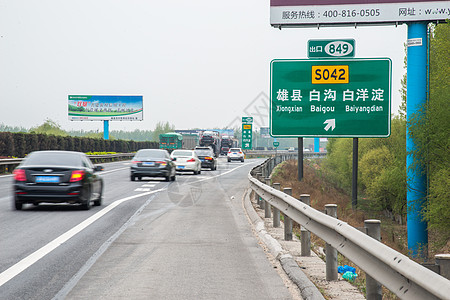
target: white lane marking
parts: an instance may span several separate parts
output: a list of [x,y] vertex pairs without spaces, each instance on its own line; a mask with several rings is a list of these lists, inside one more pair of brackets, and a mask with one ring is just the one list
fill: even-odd
[[149,188],[137,188],[133,191],[144,192],[146,192],[152,190]]
[[100,218],[113,209],[119,205],[127,201],[140,197],[148,195],[162,191],[168,188],[163,188],[154,191],[150,191],[121,199],[114,202],[71,229],[58,237],[33,253],[23,259],[0,274],[0,287],[39,260],[62,244],[64,243]]
[[107,171],[102,171],[98,173],[101,174],[101,175],[110,173],[122,170],[129,169],[129,167],[122,167],[124,168],[120,168]]
[[154,187],[157,185],[155,184],[143,184],[142,187]]

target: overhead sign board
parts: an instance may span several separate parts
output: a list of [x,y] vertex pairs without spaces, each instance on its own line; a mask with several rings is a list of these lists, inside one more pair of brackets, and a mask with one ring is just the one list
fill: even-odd
[[317,26],[350,25],[371,25],[377,23],[399,23],[417,21],[444,21],[450,17],[450,1],[444,0],[429,1],[411,0],[271,0],[270,21],[272,26],[278,27],[283,26]]
[[69,120],[74,121],[94,121],[98,120],[103,121],[143,121],[143,96],[135,95],[68,95],[68,112]]
[[347,58],[355,56],[355,39],[341,39],[339,40],[308,40],[308,58]]
[[335,59],[317,60],[313,59],[295,60],[272,60],[271,65],[270,112],[270,134],[275,137],[388,137],[390,133],[391,66],[391,60],[387,58],[375,59]]

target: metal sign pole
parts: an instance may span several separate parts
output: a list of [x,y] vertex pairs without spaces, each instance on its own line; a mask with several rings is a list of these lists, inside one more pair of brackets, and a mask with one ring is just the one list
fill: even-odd
[[301,181],[303,177],[303,139],[302,137],[298,137],[298,181]]
[[358,138],[353,138],[353,160],[352,181],[352,208],[355,210],[357,207],[357,193],[358,173]]
[[[412,153],[416,148],[414,141],[409,136],[409,127],[407,126],[406,148],[407,152],[407,218],[408,248],[414,257],[421,256],[427,257],[428,250],[428,241],[427,222],[423,220],[422,214],[422,210],[426,201],[427,192],[426,185],[426,172],[419,166],[414,164]],[[420,108],[426,103],[427,95],[426,91],[427,81],[427,22],[414,22],[408,24],[408,40],[407,63],[407,121],[409,122],[413,114],[420,113]]]

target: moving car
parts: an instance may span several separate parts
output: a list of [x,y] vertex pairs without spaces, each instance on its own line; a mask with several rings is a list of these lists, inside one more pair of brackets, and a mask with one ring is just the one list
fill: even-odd
[[209,168],[212,170],[216,170],[217,168],[217,162],[214,151],[209,147],[196,147],[194,150],[201,162],[201,167],[205,168]]
[[229,152],[227,154],[227,158],[228,162],[231,162],[233,160],[239,160],[242,162],[244,162],[244,153],[243,153],[241,148],[230,148]]
[[104,170],[102,166],[94,166],[91,161],[84,153],[67,151],[36,151],[29,154],[14,171],[14,206],[17,211],[23,209],[23,204],[30,203],[37,205],[44,202],[51,203],[69,203],[73,204],[77,203],[81,204],[81,208],[88,210],[91,206],[91,201],[96,206],[100,206],[102,202],[103,186],[103,179],[96,172]]
[[131,181],[135,181],[137,177],[140,181],[144,177],[164,177],[166,181],[175,180],[176,178],[176,168],[175,164],[173,160],[170,156],[167,150],[161,149],[140,149],[132,159],[132,163],[130,169],[130,177]]
[[196,175],[201,173],[201,162],[194,150],[175,150],[171,153],[171,157],[176,159],[175,162],[176,167],[176,171],[182,172],[189,171],[193,172],[195,176]]

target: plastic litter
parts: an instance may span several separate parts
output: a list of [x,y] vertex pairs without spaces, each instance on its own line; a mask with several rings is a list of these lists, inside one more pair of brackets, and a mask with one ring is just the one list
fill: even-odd
[[351,272],[355,274],[356,274],[356,269],[353,267],[346,265],[342,266],[339,266],[338,269],[338,273],[345,274],[347,272]]
[[345,272],[342,276],[345,279],[352,282],[359,276],[357,274],[350,271]]

